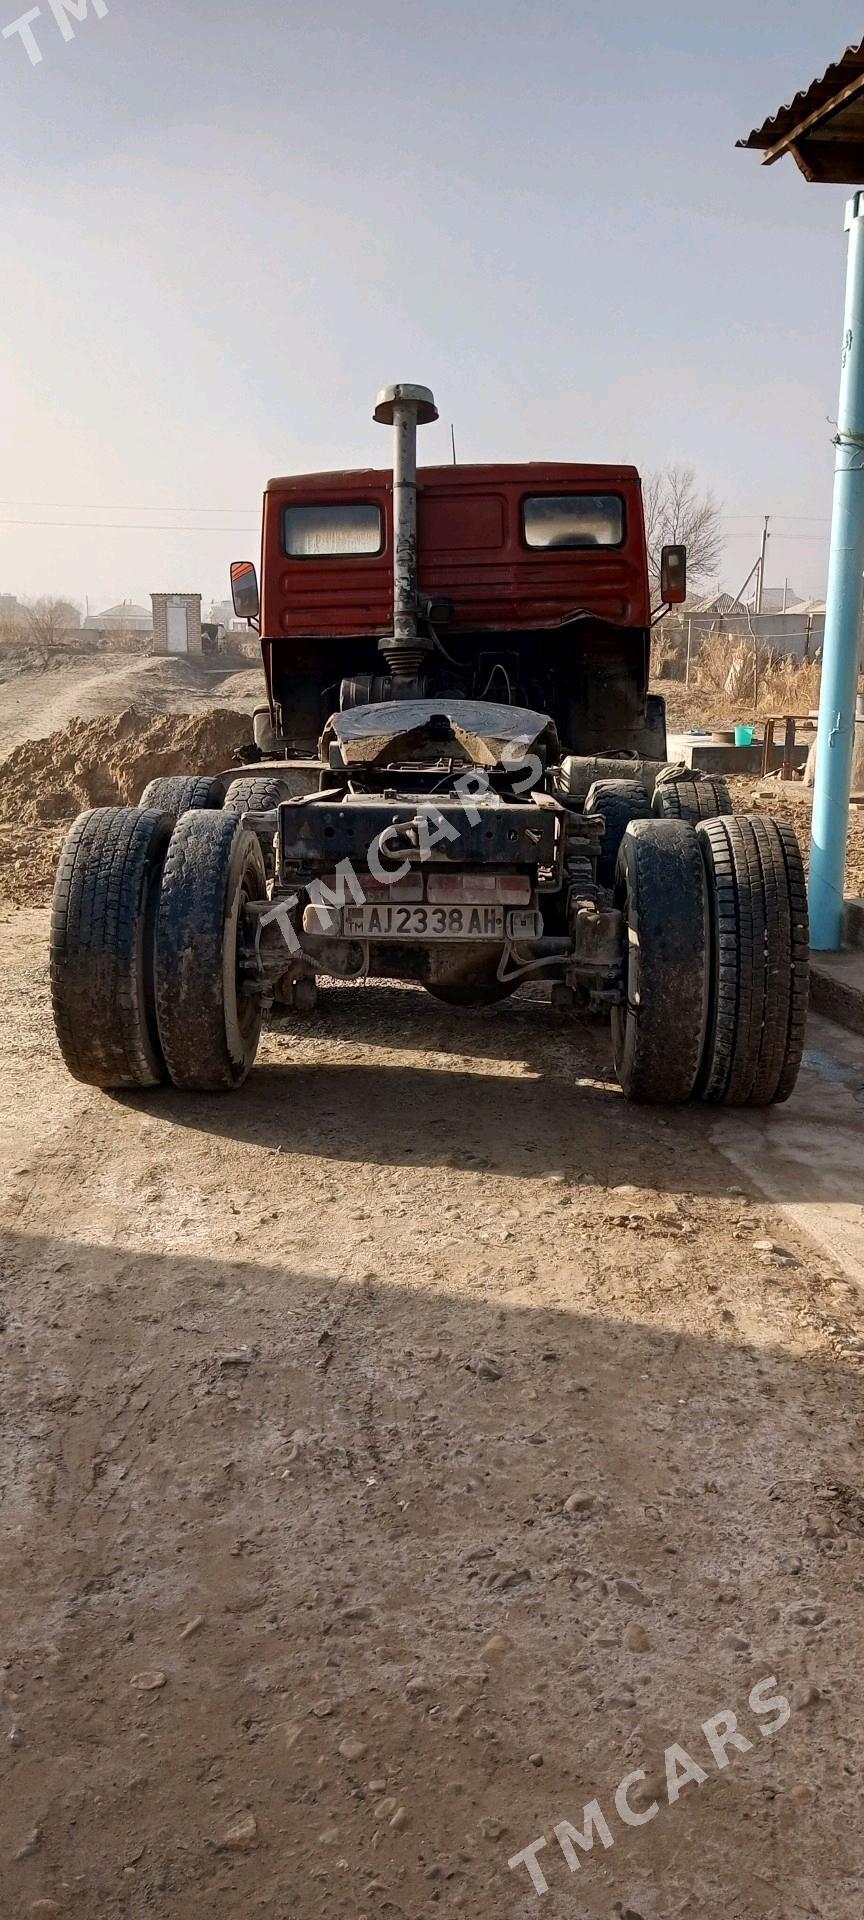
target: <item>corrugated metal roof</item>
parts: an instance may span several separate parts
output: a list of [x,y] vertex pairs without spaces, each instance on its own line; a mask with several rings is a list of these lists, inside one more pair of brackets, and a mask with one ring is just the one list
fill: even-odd
[[746,615],[746,607],[726,591],[715,591],[709,595],[687,602],[683,617],[709,614],[724,617],[732,613]]
[[847,48],[839,61],[829,66],[823,74],[736,144],[740,147],[764,152],[768,165],[790,150],[804,173],[810,178],[858,185],[864,176],[864,40]]

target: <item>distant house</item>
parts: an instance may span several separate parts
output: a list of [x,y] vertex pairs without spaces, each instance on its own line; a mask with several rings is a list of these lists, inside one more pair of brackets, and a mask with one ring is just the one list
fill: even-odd
[[219,602],[213,602],[210,608],[208,619],[210,623],[217,623],[223,631],[219,641],[223,648],[226,644],[226,635],[239,634],[249,635],[248,623],[246,619],[237,617],[234,612],[232,600],[224,600]]
[[[682,610],[681,619],[685,634],[689,627],[691,651],[695,653],[709,634],[725,634],[732,638],[739,637],[752,644],[754,640],[784,656],[800,660],[820,657],[824,640],[825,600],[801,600],[788,589],[765,587],[762,609],[757,615],[753,601],[745,604],[722,590],[703,600],[689,602]],[[787,599],[786,611],[782,610],[785,590]]]
[[85,630],[100,632],[124,631],[149,635],[153,632],[153,619],[151,610],[129,602],[125,602],[95,614],[88,614],[83,623]]
[[750,617],[753,631],[760,641],[780,654],[801,660],[821,657],[824,637],[826,603],[824,599],[802,598],[787,584],[782,588],[765,587],[762,597],[762,608],[758,615],[751,606]]
[[724,591],[716,591],[708,597],[688,602],[684,612],[684,618],[697,618],[701,621],[726,620],[732,617],[740,617],[746,619],[747,609],[743,603]]
[[793,604],[801,600],[801,596],[787,584],[782,588],[765,586],[762,597],[762,613],[784,612]]

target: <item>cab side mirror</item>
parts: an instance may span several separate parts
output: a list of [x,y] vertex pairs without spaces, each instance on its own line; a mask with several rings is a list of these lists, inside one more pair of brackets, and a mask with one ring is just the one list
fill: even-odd
[[253,562],[233,562],[230,570],[233,606],[235,614],[238,618],[253,620],[258,617],[260,609],[260,599],[257,572]]
[[660,588],[661,601],[667,605],[679,605],[685,602],[687,595],[687,550],[685,545],[666,545],[661,549]]

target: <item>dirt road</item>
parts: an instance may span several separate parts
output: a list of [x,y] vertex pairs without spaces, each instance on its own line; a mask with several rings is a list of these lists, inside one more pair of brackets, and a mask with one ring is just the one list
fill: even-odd
[[[6,989],[0,1134],[6,1252],[2,1286],[2,1841],[6,1912],[88,1920],[423,1917],[679,1920],[860,1920],[861,1641],[864,1630],[860,1246],[864,1047],[837,1056],[817,1028],[799,1096],[769,1119],[630,1109],[611,1084],[606,1034],[552,1014],[538,988],[491,1013],[455,1015],[407,988],[341,988],[264,1040],[259,1068],[236,1097],[105,1097],[75,1086],[57,1064],[46,1005],[45,911],[7,911],[0,921]],[[596,1799],[609,1826],[571,1870],[554,1830]],[[732,1710],[745,1741],[719,1770],[700,1724]],[[793,1711],[770,1738],[748,1696],[769,1675]],[[673,1742],[699,1767],[677,1798],[663,1768]],[[513,1857],[542,1837],[543,1896]],[[618,1783],[641,1768],[625,1802],[638,1826],[615,1810]],[[826,1135],[845,1141],[825,1185]]]
[[210,661],[122,654],[62,657],[46,671],[21,671],[0,663],[0,758],[23,740],[40,738],[62,728],[70,719],[117,712],[134,705],[153,711],[194,711],[202,706],[224,705],[251,711],[263,698],[260,671],[252,666],[226,667],[224,660]]

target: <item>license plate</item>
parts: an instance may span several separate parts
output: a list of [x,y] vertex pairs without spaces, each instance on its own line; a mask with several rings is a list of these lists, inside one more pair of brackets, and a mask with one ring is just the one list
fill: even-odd
[[394,904],[380,904],[346,908],[343,914],[343,936],[352,938],[403,940],[409,939],[462,940],[492,939],[504,940],[504,908],[480,904],[463,903],[459,905],[413,906]]

